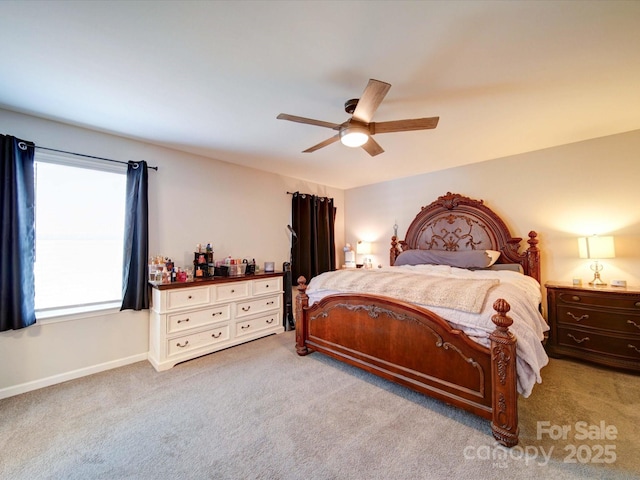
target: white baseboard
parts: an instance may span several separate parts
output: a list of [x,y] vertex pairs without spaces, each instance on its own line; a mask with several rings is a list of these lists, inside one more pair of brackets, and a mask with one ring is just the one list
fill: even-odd
[[63,373],[45,378],[17,385],[0,389],[0,399],[6,398],[35,390],[82,377],[142,361],[147,359],[148,354],[146,353],[139,354],[124,358]]

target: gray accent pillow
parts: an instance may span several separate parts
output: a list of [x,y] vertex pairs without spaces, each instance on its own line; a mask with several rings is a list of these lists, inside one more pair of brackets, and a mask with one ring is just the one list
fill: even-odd
[[486,250],[449,251],[426,250],[406,250],[397,257],[394,266],[427,264],[438,265],[447,265],[460,268],[486,268],[490,266],[497,260],[497,256],[489,254]]

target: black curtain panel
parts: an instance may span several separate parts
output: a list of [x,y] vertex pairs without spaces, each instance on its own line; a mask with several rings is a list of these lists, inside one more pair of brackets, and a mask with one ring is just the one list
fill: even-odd
[[336,266],[335,251],[335,209],[333,199],[295,192],[292,196],[292,227],[297,234],[297,238],[292,247],[292,282],[295,286],[299,276],[304,276],[308,281],[313,277],[324,272],[334,270]]
[[35,251],[35,233],[34,144],[8,135],[0,135],[0,194],[2,213],[2,222],[0,230],[0,331],[25,328],[35,323],[35,278],[34,273]]
[[140,310],[149,308],[148,269],[148,167],[145,161],[129,162],[127,170],[126,201],[124,251],[123,278],[123,297],[121,310]]

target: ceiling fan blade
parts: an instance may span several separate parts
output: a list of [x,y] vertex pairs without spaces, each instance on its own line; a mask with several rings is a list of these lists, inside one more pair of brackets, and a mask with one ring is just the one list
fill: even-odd
[[372,138],[370,136],[369,139],[362,147],[370,156],[375,156],[384,152],[383,148]]
[[370,79],[363,93],[358,102],[355,110],[353,114],[353,118],[358,121],[365,123],[370,123],[376,111],[391,87],[390,84],[373,79]]
[[369,125],[371,134],[385,133],[407,131],[429,129],[433,129],[438,125],[439,117],[432,117],[428,118],[410,119],[382,122],[373,122]]
[[338,141],[340,137],[339,134],[338,134],[322,142],[303,151],[303,153],[310,153],[329,145]]
[[277,117],[277,119],[287,120],[299,123],[314,125],[338,130],[340,128],[340,124],[336,124],[334,123],[297,116],[280,113]]

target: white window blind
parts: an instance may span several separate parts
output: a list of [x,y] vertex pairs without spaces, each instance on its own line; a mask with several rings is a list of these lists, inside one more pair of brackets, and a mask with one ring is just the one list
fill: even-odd
[[126,175],[126,166],[83,160],[79,161],[67,157],[36,152],[36,260],[35,264],[36,314],[50,314],[77,306],[89,310],[108,304],[121,301]]

